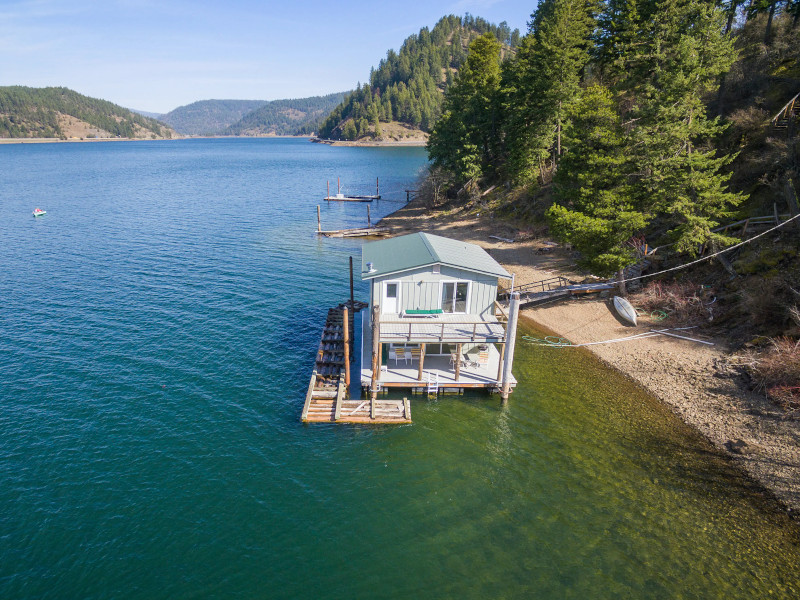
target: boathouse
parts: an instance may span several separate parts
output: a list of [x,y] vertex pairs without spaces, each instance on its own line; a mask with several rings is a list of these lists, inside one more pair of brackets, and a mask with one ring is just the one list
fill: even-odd
[[[511,278],[510,274],[483,249],[474,244],[425,233],[416,233],[365,244],[362,250],[362,280],[370,282],[369,310],[362,311],[361,386],[373,399],[381,392],[396,388],[409,388],[416,393],[462,392],[467,389],[480,388],[501,392],[505,398],[517,382],[510,373],[513,354],[513,333],[509,336],[508,313],[497,301],[498,280]],[[514,330],[516,326],[516,312],[511,320]]]

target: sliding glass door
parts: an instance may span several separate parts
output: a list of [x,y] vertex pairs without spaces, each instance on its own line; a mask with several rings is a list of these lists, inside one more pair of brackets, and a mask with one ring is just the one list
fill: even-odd
[[441,306],[444,313],[467,313],[469,289],[469,282],[457,282],[442,282],[442,293]]

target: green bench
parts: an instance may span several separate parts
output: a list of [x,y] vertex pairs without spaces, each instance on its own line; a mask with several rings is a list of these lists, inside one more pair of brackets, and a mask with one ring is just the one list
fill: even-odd
[[430,317],[438,315],[443,314],[443,309],[408,309],[403,311],[402,316],[405,317]]

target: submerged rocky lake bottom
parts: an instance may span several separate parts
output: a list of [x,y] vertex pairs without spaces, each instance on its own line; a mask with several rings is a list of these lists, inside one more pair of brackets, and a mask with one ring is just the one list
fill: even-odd
[[[360,258],[361,240],[316,238],[316,205],[322,204],[327,182],[340,177],[347,193],[371,193],[379,176],[383,200],[371,204],[372,222],[400,207],[427,160],[422,148],[334,148],[295,139],[221,139],[171,141],[0,146],[2,245],[0,265],[0,597],[5,598],[582,598],[791,598],[800,596],[800,534],[797,527],[762,491],[666,407],[586,352],[559,353],[518,342],[514,373],[519,383],[507,406],[484,394],[412,400],[412,426],[301,425],[302,403],[327,309],[349,296],[348,257]],[[356,227],[366,222],[365,205],[322,205],[324,228]],[[365,299],[366,286],[356,281],[356,298]],[[30,213],[37,205],[48,212],[35,220]]]

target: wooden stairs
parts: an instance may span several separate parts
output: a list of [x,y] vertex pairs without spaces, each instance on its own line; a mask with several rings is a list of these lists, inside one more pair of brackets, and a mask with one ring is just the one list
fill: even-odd
[[793,122],[800,114],[800,93],[799,93],[794,97],[775,115],[771,121],[771,125],[773,129],[778,131],[783,130],[790,132]]

